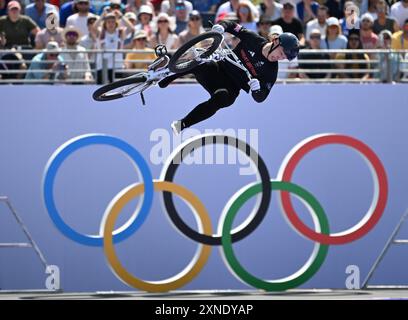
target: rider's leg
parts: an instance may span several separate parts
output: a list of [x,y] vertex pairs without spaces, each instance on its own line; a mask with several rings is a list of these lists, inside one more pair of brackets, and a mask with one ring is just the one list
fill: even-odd
[[215,114],[218,110],[232,105],[239,94],[240,88],[237,87],[223,70],[219,69],[219,65],[213,61],[199,66],[193,70],[193,72],[197,80],[211,95],[210,99],[196,106],[187,116],[180,120],[181,130],[209,118]]
[[205,120],[209,118],[215,114],[219,109],[227,107],[232,105],[237,97],[240,91],[231,92],[224,88],[222,88],[217,90],[211,95],[210,99],[202,103],[197,106],[188,114],[181,121],[182,129],[189,127],[195,124]]

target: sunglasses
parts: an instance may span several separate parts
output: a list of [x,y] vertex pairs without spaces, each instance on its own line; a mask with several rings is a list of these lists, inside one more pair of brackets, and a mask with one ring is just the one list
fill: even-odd
[[358,41],[361,39],[358,37],[351,37],[350,36],[349,41]]
[[138,38],[136,39],[134,40],[136,41],[147,41],[147,38]]
[[78,2],[78,5],[89,5],[89,3],[87,2]]
[[48,55],[51,57],[58,57],[59,54],[57,53],[52,53]]
[[198,21],[202,19],[199,17],[191,17],[190,20],[193,21]]
[[240,13],[244,13],[245,14],[249,13],[249,9],[245,7],[241,8],[239,10]]
[[169,23],[169,21],[167,20],[158,20],[159,25],[161,23]]
[[176,6],[176,10],[185,10],[185,6]]
[[109,6],[113,9],[120,9],[120,5],[114,4],[116,5],[111,5]]
[[371,23],[371,21],[367,19],[363,19],[362,22],[365,23],[363,22]]
[[78,37],[78,34],[75,32],[67,32],[66,35],[68,37]]

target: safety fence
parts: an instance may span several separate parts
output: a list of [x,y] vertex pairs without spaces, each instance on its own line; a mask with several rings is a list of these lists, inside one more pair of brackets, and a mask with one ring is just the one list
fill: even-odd
[[[146,70],[149,64],[153,62],[153,51],[139,50],[87,50],[83,51],[63,49],[57,55],[38,50],[0,50],[0,84],[80,84],[107,83]],[[284,83],[361,83],[382,82],[386,83],[401,82],[408,82],[408,50],[322,50],[302,49],[298,58],[293,61],[280,61],[277,82]],[[195,79],[191,76],[186,76],[176,81],[183,83],[194,83]]]

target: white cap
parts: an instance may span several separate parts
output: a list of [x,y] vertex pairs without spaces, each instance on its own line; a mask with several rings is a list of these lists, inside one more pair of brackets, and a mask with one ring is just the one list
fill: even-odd
[[60,49],[58,42],[54,41],[49,41],[46,46],[46,48],[42,51],[49,52],[59,52],[61,51],[61,47]]
[[369,21],[372,23],[374,23],[374,19],[372,15],[368,13],[364,13],[360,18],[361,23],[364,19],[370,20]]
[[138,15],[143,14],[141,13],[146,13],[152,15],[153,15],[153,11],[151,7],[148,5],[142,5],[139,10]]
[[283,30],[281,26],[279,25],[274,25],[270,27],[269,34],[274,34],[281,35],[283,32]]
[[335,26],[340,26],[339,20],[335,17],[330,17],[326,20],[327,26],[328,26],[337,25]]
[[127,14],[126,12],[124,16],[126,19],[130,19],[137,20],[137,17],[135,13],[133,12],[127,12]]

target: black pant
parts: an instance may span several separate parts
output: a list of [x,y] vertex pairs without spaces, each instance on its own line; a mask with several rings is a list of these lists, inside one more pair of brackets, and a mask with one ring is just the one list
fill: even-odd
[[[210,99],[198,105],[186,116],[182,120],[182,128],[186,128],[209,118],[215,114],[219,109],[230,106],[234,103],[239,94],[240,89],[233,81],[217,62],[208,62],[198,66],[189,72],[193,74],[199,83],[208,91],[211,96]],[[180,77],[188,73],[182,74],[177,74],[162,80],[167,84],[179,77]]]

